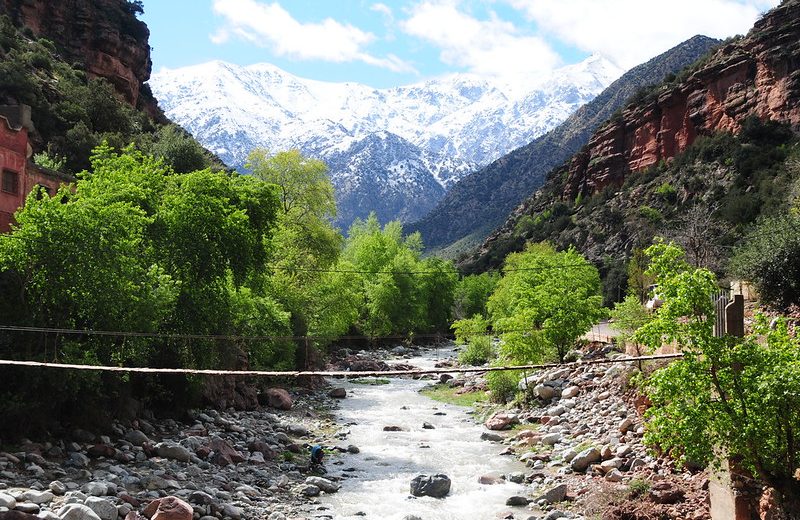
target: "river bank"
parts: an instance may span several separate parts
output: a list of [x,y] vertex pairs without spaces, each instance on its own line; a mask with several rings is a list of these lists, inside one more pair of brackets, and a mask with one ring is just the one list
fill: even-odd
[[[704,475],[679,471],[667,462],[652,457],[642,445],[642,414],[626,385],[634,363],[604,366],[587,366],[540,372],[529,376],[533,399],[522,408],[504,408],[483,423],[467,408],[436,402],[420,394],[418,390],[440,378],[353,381],[331,380],[335,393],[326,387],[277,396],[273,405],[282,406],[280,397],[292,399],[291,410],[263,409],[248,412],[197,410],[186,423],[148,417],[126,424],[118,422],[98,427],[105,435],[78,429],[67,438],[47,443],[24,442],[0,455],[0,520],[48,519],[53,520],[147,520],[334,519],[374,518],[404,520],[491,519],[591,519],[708,518]],[[344,364],[362,370],[410,365],[425,369],[448,364],[454,350],[397,347],[391,351],[344,353]],[[452,489],[445,499],[409,496],[409,484],[416,475],[443,473],[452,480]],[[147,504],[168,496],[178,497],[184,505],[184,516],[138,516]],[[481,375],[442,376],[443,388],[482,393],[486,387]],[[327,447],[326,474],[322,480],[309,473],[307,448],[315,443]]]

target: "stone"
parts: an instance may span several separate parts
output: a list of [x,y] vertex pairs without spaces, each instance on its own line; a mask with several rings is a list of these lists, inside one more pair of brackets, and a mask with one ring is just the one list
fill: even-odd
[[193,509],[189,504],[174,496],[169,496],[152,501],[144,510],[143,515],[153,520],[193,520]]
[[510,506],[524,506],[528,505],[531,501],[527,498],[522,496],[513,496],[506,499],[505,505]]
[[331,389],[328,393],[328,396],[334,398],[341,399],[346,397],[347,393],[345,388],[341,387]]
[[428,422],[423,422],[422,427],[424,429],[435,429],[435,426]]
[[590,447],[577,454],[570,463],[570,466],[573,471],[580,472],[584,471],[592,464],[601,461],[601,451],[594,447]]
[[502,412],[499,412],[494,414],[491,418],[487,419],[484,424],[487,429],[496,431],[510,429],[515,424],[519,423],[518,417],[514,414],[510,414]]
[[576,397],[580,392],[580,388],[576,386],[572,386],[565,388],[562,392],[562,399],[570,399]]
[[305,483],[310,484],[316,486],[321,490],[327,493],[334,493],[338,491],[341,487],[341,485],[330,480],[320,477],[315,476],[311,476],[306,478]]
[[321,491],[317,486],[309,484],[301,484],[297,489],[300,494],[307,496],[314,497],[320,495]]
[[551,400],[555,396],[555,391],[553,387],[541,384],[534,386],[534,394],[541,399],[547,401]]
[[601,462],[600,466],[604,473],[608,473],[614,469],[618,469],[624,464],[624,460],[620,458],[615,457],[608,460]]
[[562,501],[566,498],[567,490],[567,484],[560,484],[550,489],[536,499],[535,501],[538,502],[542,500],[546,501],[549,504],[557,503]]
[[43,491],[29,490],[21,495],[21,499],[35,504],[43,504],[50,503],[54,498],[54,494],[50,491]]
[[241,520],[242,516],[241,510],[237,507],[231,504],[223,504],[222,509],[222,513],[225,518],[229,518],[233,520]]
[[621,433],[625,433],[634,425],[633,420],[627,417],[620,422],[618,429]]
[[85,468],[89,466],[90,461],[89,457],[82,453],[76,451],[70,453],[68,459],[67,464],[79,468]]
[[116,506],[109,500],[99,497],[88,497],[85,502],[85,505],[91,509],[102,520],[116,520],[118,514]]
[[[42,517],[32,514],[23,512],[18,510],[6,511],[0,510],[0,520],[41,520]],[[58,519],[57,515],[55,518]]]
[[4,507],[10,509],[14,509],[16,506],[16,499],[9,495],[5,493],[0,493],[0,507]]
[[259,398],[259,400],[265,399],[268,406],[282,410],[288,410],[292,409],[293,401],[289,393],[285,389],[279,388],[269,388]]
[[150,520],[135,511],[130,511],[124,518],[124,520]]
[[234,464],[243,462],[246,460],[244,456],[233,448],[224,440],[220,438],[214,438],[209,445],[209,447],[214,453],[211,459],[211,462],[223,467]]
[[439,382],[442,383],[446,383],[454,378],[452,375],[448,374],[441,374],[439,377]]
[[139,430],[130,430],[126,433],[125,438],[126,440],[135,446],[141,446],[145,444],[150,442],[150,440],[146,434]]
[[556,520],[560,518],[566,518],[568,517],[567,513],[564,512],[559,510],[555,510],[551,511],[540,520]]
[[606,474],[605,478],[607,481],[616,483],[622,481],[624,476],[623,476],[622,472],[618,469],[613,469],[613,470]]
[[505,438],[501,435],[496,433],[490,432],[484,432],[480,435],[481,440],[486,440],[494,442],[499,442],[503,440]]
[[562,437],[560,433],[553,433],[545,435],[541,439],[541,443],[549,446],[553,446],[561,441]]
[[399,426],[393,425],[388,425],[390,426],[385,426],[383,427],[383,431],[390,432],[396,432],[403,431],[403,428]]
[[99,516],[91,509],[87,506],[83,504],[72,503],[66,505],[59,510],[57,514],[61,520],[101,520]]
[[116,454],[116,450],[114,447],[107,444],[95,444],[88,448],[87,452],[90,457],[97,458],[102,457],[109,458],[113,458]]
[[187,448],[172,442],[161,442],[156,445],[155,448],[157,455],[164,458],[185,462],[190,462],[192,454]]
[[432,476],[422,474],[416,477],[411,482],[410,487],[410,491],[413,496],[430,496],[436,498],[443,498],[449,493],[451,485],[451,479],[443,474],[436,474]]
[[60,496],[66,494],[67,488],[65,484],[57,480],[49,483],[49,488],[55,495]]
[[95,496],[104,496],[108,494],[108,487],[107,483],[101,482],[89,482],[83,485],[81,489],[86,495]]
[[478,480],[480,484],[487,485],[493,485],[506,483],[502,476],[497,475],[487,474],[480,476]]
[[347,448],[347,452],[351,454],[356,454],[360,453],[360,449],[357,446],[353,445],[348,445]]
[[18,502],[16,507],[16,511],[19,511],[25,513],[34,514],[38,514],[40,511],[40,506],[37,504],[26,502],[21,502],[23,503]]

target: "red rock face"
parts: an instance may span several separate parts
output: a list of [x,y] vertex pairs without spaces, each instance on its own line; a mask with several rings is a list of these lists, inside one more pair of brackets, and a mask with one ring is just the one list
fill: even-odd
[[[17,25],[27,26],[38,36],[52,40],[68,60],[81,63],[90,76],[106,78],[131,105],[136,106],[139,102],[141,87],[149,78],[152,66],[148,41],[149,31],[144,23],[138,20],[130,11],[123,0],[63,0],[56,2],[45,0],[0,0],[0,13],[8,14]],[[148,98],[145,104],[152,102]]]
[[784,3],[759,21],[746,38],[718,49],[709,60],[684,81],[660,93],[657,99],[625,109],[620,116],[598,130],[590,140],[587,149],[576,155],[569,164],[564,197],[568,199],[597,192],[608,186],[621,184],[626,175],[640,171],[663,160],[669,160],[687,148],[700,135],[709,135],[719,131],[738,132],[748,115],[788,123],[800,129],[800,2],[793,0]]

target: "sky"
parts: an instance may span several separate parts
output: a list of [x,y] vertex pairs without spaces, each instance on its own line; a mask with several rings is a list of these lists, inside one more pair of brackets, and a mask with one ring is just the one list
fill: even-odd
[[557,0],[144,0],[144,20],[149,26],[154,71],[219,60],[241,65],[269,62],[299,77],[328,81],[361,83],[380,88],[404,85],[451,73],[463,73],[512,78],[516,75],[544,75],[561,66],[576,63],[593,54],[600,54],[626,70],[643,62],[697,34],[720,38],[746,33],[761,14],[779,3],[774,0]]

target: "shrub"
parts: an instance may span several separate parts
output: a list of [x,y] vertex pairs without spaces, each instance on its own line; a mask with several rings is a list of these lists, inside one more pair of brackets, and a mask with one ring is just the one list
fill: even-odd
[[469,338],[466,348],[459,354],[459,360],[461,363],[475,366],[484,364],[490,360],[493,356],[492,342],[490,336],[473,336]]
[[491,399],[493,402],[504,403],[508,402],[517,393],[519,378],[519,371],[514,371],[505,370],[503,371],[493,371],[488,373],[486,377],[488,386],[491,392]]

